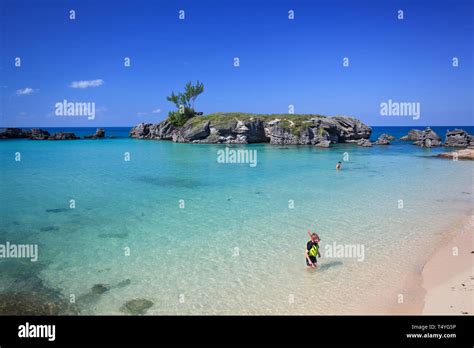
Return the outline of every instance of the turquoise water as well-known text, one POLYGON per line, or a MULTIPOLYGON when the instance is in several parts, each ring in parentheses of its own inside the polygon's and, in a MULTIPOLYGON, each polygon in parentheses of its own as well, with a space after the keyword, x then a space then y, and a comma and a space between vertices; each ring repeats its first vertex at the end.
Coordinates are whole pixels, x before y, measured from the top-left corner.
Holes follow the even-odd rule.
MULTIPOLYGON (((406 287, 406 280, 419 272, 426 258, 447 231, 463 216, 472 214, 472 162, 444 160, 430 157, 444 149, 421 149, 406 143, 366 148, 341 144, 328 149, 305 146, 246 145, 239 148, 257 150, 259 164, 252 169, 248 164, 220 164, 216 162, 219 145, 181 144, 119 138, 60 142, 17 140, 0 142, 1 177, 0 184, 0 243, 37 243, 39 247, 38 276, 46 286, 57 290, 67 299, 71 294, 84 299, 94 284, 108 284, 113 288, 93 300, 78 300, 77 304, 83 314, 122 314, 120 308, 126 301, 143 297, 154 302, 147 314, 322 314, 363 313, 368 306, 379 312, 396 303, 398 293, 403 292, 408 302, 413 295, 406 287), (365 261, 322 257, 317 272, 305 270, 304 255, 308 229, 317 230, 322 240, 322 252, 326 244, 364 244, 365 261), (333 168, 346 151, 350 157, 339 173, 333 168), (21 152, 22 162, 14 162, 15 152, 21 152), (119 287, 114 286, 128 278, 131 284, 119 287), (75 199, 76 207, 69 209, 70 199, 75 199), (403 209, 398 208, 398 199, 403 199, 403 209), (130 161, 123 160, 126 152, 130 153, 130 161), (289 208, 289 200, 294 200, 294 209, 289 208), (184 200, 184 208, 180 208, 180 200, 184 200)), ((20 261, 0 260, 0 291, 10 291, 15 285, 14 269, 20 261)))

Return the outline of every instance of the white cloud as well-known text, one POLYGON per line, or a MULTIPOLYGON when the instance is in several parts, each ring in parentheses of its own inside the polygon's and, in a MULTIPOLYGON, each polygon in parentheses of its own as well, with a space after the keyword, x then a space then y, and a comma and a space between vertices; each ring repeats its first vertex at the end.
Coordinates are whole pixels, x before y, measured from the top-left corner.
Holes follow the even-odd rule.
POLYGON ((161 111, 161 109, 157 108, 159 109, 152 110, 152 113, 160 113, 161 111))
POLYGON ((91 87, 96 87, 100 86, 104 84, 104 81, 101 79, 94 79, 96 80, 91 80, 75 81, 71 82, 70 87, 72 88, 76 88, 83 89, 91 87))
POLYGON ((27 87, 23 89, 18 89, 16 92, 17 95, 19 96, 24 95, 28 95, 34 93, 38 91, 37 89, 34 89, 30 87, 27 87))

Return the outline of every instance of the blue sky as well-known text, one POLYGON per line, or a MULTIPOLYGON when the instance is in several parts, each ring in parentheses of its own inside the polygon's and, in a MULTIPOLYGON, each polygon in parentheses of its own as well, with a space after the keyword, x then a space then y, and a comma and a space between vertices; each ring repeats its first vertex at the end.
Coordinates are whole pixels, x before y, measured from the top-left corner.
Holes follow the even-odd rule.
POLYGON ((196 109, 205 113, 228 111, 263 113, 288 113, 288 105, 294 105, 295 113, 316 113, 328 115, 352 115, 371 125, 473 125, 473 0, 438 1, 319 0, 159 1, 110 1, 0 0, 1 49, 0 54, 1 126, 130 126, 143 121, 154 122, 164 119, 174 106, 165 99, 173 91, 179 91, 186 82, 200 80, 205 84, 205 91, 197 100, 196 109), (59 117, 54 115, 54 104, 65 99, 74 102, 95 102, 97 112, 94 121, 83 117, 59 117), (405 102, 420 102, 421 118, 380 116, 380 104, 389 100, 405 102), (85 88, 72 88, 72 82, 102 80, 102 85, 85 88), (131 57, 131 68, 123 67, 124 57, 131 57), (76 20, 68 20, 70 9, 76 10, 76 20), (233 67, 233 57, 240 57, 240 68, 233 67), (452 57, 459 57, 459 68, 452 67, 452 57), (288 10, 295 10, 295 20, 288 20, 288 10), (21 57, 22 67, 14 67, 15 57, 21 57), (178 12, 185 10, 186 20, 178 20, 178 12), (404 10, 404 20, 398 20, 396 12, 404 10), (343 67, 343 57, 348 57, 350 66, 343 67))

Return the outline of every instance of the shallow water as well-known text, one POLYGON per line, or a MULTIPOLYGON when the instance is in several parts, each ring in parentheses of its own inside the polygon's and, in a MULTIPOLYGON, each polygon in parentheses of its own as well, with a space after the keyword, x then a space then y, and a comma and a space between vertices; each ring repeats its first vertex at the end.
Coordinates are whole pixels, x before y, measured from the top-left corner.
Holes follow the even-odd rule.
MULTIPOLYGON (((407 277, 419 271, 426 257, 448 229, 463 215, 470 214, 472 206, 472 162, 436 159, 430 156, 444 149, 426 150, 404 143, 368 148, 339 144, 330 149, 320 149, 310 146, 295 146, 247 145, 240 148, 257 150, 258 165, 217 163, 217 151, 223 146, 118 139, 66 141, 61 142, 17 140, 0 142, 1 177, 0 184, 0 243, 39 243, 39 266, 36 274, 47 287, 59 290, 66 299, 73 293, 79 299, 77 304, 82 314, 122 314, 120 307, 129 300, 141 297, 155 302, 147 314, 269 314, 358 313, 369 304, 380 306, 393 304, 407 277), (316 229, 322 239, 320 269, 311 272, 305 269, 304 253, 308 229, 316 229), (364 262, 346 258, 325 258, 324 247, 333 244, 362 244, 365 248, 364 262), (111 289, 97 296, 88 296, 94 284, 108 284, 111 289), (350 156, 340 172, 335 172, 335 165, 345 152, 350 156), (22 162, 14 162, 14 152, 21 152, 22 162), (76 209, 69 209, 70 199, 75 199, 76 209), (129 152, 131 161, 124 161, 124 152, 129 152), (294 209, 289 209, 289 200, 294 200, 294 209), (184 209, 180 208, 180 200, 184 200, 184 209), (401 198, 404 208, 397 207, 401 198)), ((15 285, 0 277, 0 292, 15 285)), ((4 272, 18 261, 0 261, 0 267, 4 272)))

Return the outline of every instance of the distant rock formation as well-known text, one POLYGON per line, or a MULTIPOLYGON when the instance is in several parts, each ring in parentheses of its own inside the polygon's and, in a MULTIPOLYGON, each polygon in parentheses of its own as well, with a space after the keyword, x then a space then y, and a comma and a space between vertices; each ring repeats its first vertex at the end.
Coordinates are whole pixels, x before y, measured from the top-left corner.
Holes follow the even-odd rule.
POLYGON ((70 132, 57 132, 48 137, 48 140, 72 140, 81 139, 74 134, 75 133, 70 132))
POLYGON ((429 126, 424 130, 419 130, 413 129, 409 131, 407 135, 400 138, 400 140, 409 141, 413 141, 413 144, 422 147, 427 147, 440 146, 442 145, 441 141, 441 137, 436 134, 429 126))
POLYGON ((413 144, 423 147, 426 147, 441 146, 441 137, 436 134, 430 127, 428 127, 423 131, 422 131, 418 138, 413 144))
POLYGON ((368 139, 372 132, 371 128, 355 118, 339 116, 333 117, 328 117, 317 115, 267 115, 232 113, 221 113, 200 117, 194 117, 189 120, 181 127, 176 127, 166 120, 158 124, 141 123, 131 129, 129 136, 133 138, 142 139, 169 140, 177 142, 204 143, 210 144, 215 143, 236 144, 263 143, 267 142, 271 144, 282 145, 315 145, 321 147, 328 147, 331 143, 354 142, 361 139, 368 139))
POLYGON ((407 135, 401 137, 400 140, 405 141, 417 141, 419 136, 420 136, 423 131, 415 129, 413 129, 409 131, 407 135))
POLYGON ((72 140, 81 139, 74 134, 75 133, 69 132, 58 132, 51 135, 48 131, 42 129, 34 128, 30 130, 17 128, 6 128, 4 129, 0 129, 0 139, 20 139, 43 140, 72 140))
POLYGON ((31 130, 31 134, 29 138, 33 140, 45 140, 49 138, 50 137, 50 133, 48 131, 36 128, 31 130))
POLYGON ((389 145, 391 141, 395 139, 394 137, 388 134, 384 133, 378 137, 378 138, 375 143, 377 145, 389 145))
POLYGON ((27 138, 31 135, 31 131, 27 131, 17 128, 2 128, 4 129, 0 129, 0 139, 10 139, 27 138))
POLYGON ((101 128, 97 128, 96 133, 92 135, 87 135, 83 137, 86 139, 97 139, 104 138, 105 136, 105 130, 101 128))
POLYGON ((462 129, 455 129, 452 131, 448 130, 445 136, 445 141, 444 145, 448 147, 466 147, 470 145, 470 144, 474 144, 473 136, 469 135, 467 132, 462 129))

